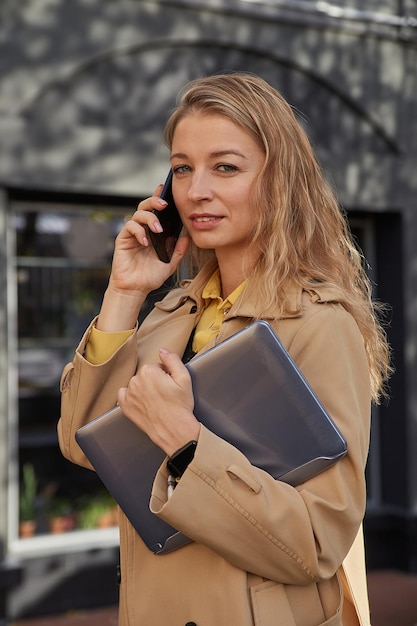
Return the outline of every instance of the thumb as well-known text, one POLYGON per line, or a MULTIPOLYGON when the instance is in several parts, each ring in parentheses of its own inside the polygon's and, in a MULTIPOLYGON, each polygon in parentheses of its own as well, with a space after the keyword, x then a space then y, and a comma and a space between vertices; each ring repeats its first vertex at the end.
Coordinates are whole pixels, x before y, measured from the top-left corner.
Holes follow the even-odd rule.
POLYGON ((180 360, 177 354, 172 352, 166 348, 160 348, 159 351, 160 361, 164 366, 167 372, 171 374, 172 366, 175 370, 176 361, 180 360))
POLYGON ((165 348, 160 348, 159 353, 160 358, 161 362, 166 372, 178 383, 183 380, 184 374, 189 377, 188 371, 182 362, 180 358, 176 353, 172 352, 165 348))
POLYGON ((185 255, 189 246, 190 238, 188 234, 182 234, 178 239, 176 243, 174 251, 170 262, 172 271, 176 271, 175 270, 182 259, 185 255))

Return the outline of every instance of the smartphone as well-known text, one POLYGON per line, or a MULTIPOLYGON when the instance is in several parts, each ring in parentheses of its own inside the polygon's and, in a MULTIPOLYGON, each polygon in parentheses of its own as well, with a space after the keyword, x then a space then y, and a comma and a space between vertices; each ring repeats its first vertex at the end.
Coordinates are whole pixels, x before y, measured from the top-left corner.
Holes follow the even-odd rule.
POLYGON ((183 225, 177 208, 174 201, 172 191, 172 181, 173 173, 171 169, 167 177, 160 195, 167 203, 167 206, 161 210, 154 209, 152 212, 157 216, 163 229, 163 233, 155 233, 148 228, 148 235, 160 260, 166 263, 170 262, 179 236, 183 225))

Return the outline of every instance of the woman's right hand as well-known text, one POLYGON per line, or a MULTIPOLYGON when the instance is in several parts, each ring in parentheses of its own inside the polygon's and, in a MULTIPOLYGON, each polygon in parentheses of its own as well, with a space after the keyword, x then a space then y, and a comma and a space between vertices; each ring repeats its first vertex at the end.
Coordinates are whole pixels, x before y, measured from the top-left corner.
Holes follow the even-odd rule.
POLYGON ((97 323, 98 330, 114 332, 134 327, 140 308, 151 291, 160 287, 175 271, 186 252, 189 240, 188 236, 181 236, 178 240, 170 263, 161 262, 147 236, 146 226, 154 232, 160 232, 161 226, 152 209, 162 210, 167 205, 159 196, 163 185, 159 185, 153 196, 140 202, 136 211, 125 224, 116 239, 110 278, 97 323))
POLYGON ((139 292, 146 297, 149 292, 161 286, 169 276, 173 274, 188 248, 188 237, 184 236, 179 238, 170 263, 164 263, 159 260, 147 235, 146 227, 155 232, 162 232, 160 222, 152 211, 165 209, 166 202, 160 198, 158 194, 163 186, 158 186, 154 196, 146 199, 139 204, 137 210, 126 223, 116 239, 109 287, 114 290, 126 292, 139 292))

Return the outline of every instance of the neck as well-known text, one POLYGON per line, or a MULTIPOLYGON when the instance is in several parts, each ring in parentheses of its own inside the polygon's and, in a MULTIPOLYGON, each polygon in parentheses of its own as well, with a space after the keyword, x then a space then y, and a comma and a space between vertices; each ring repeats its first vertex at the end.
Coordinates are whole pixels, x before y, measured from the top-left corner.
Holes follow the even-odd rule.
POLYGON ((234 253, 229 249, 217 249, 215 252, 219 269, 222 288, 222 291, 221 295, 223 299, 230 295, 245 279, 255 265, 257 259, 255 255, 250 258, 240 250, 234 253), (244 267, 247 271, 244 272, 244 267))
POLYGON ((235 262, 229 259, 227 262, 222 262, 219 258, 218 261, 221 282, 221 295, 223 299, 229 295, 244 281, 246 277, 243 271, 243 259, 240 259, 235 262))

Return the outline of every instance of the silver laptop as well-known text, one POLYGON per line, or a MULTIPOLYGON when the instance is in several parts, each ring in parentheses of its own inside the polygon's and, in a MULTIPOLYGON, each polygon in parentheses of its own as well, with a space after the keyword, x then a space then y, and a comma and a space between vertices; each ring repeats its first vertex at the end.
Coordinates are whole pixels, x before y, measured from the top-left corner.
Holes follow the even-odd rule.
MULTIPOLYGON (((346 454, 347 449, 345 440, 267 322, 257 321, 203 354, 197 356, 186 365, 192 378, 195 401, 195 415, 206 427, 241 450, 254 465, 265 470, 275 478, 295 486, 325 470, 346 454)), ((92 464, 103 483, 119 504, 149 549, 156 553, 164 553, 178 548, 191 540, 153 514, 148 507, 153 483, 157 471, 165 457, 164 453, 122 413, 119 407, 115 407, 77 431, 76 440, 92 464)))

